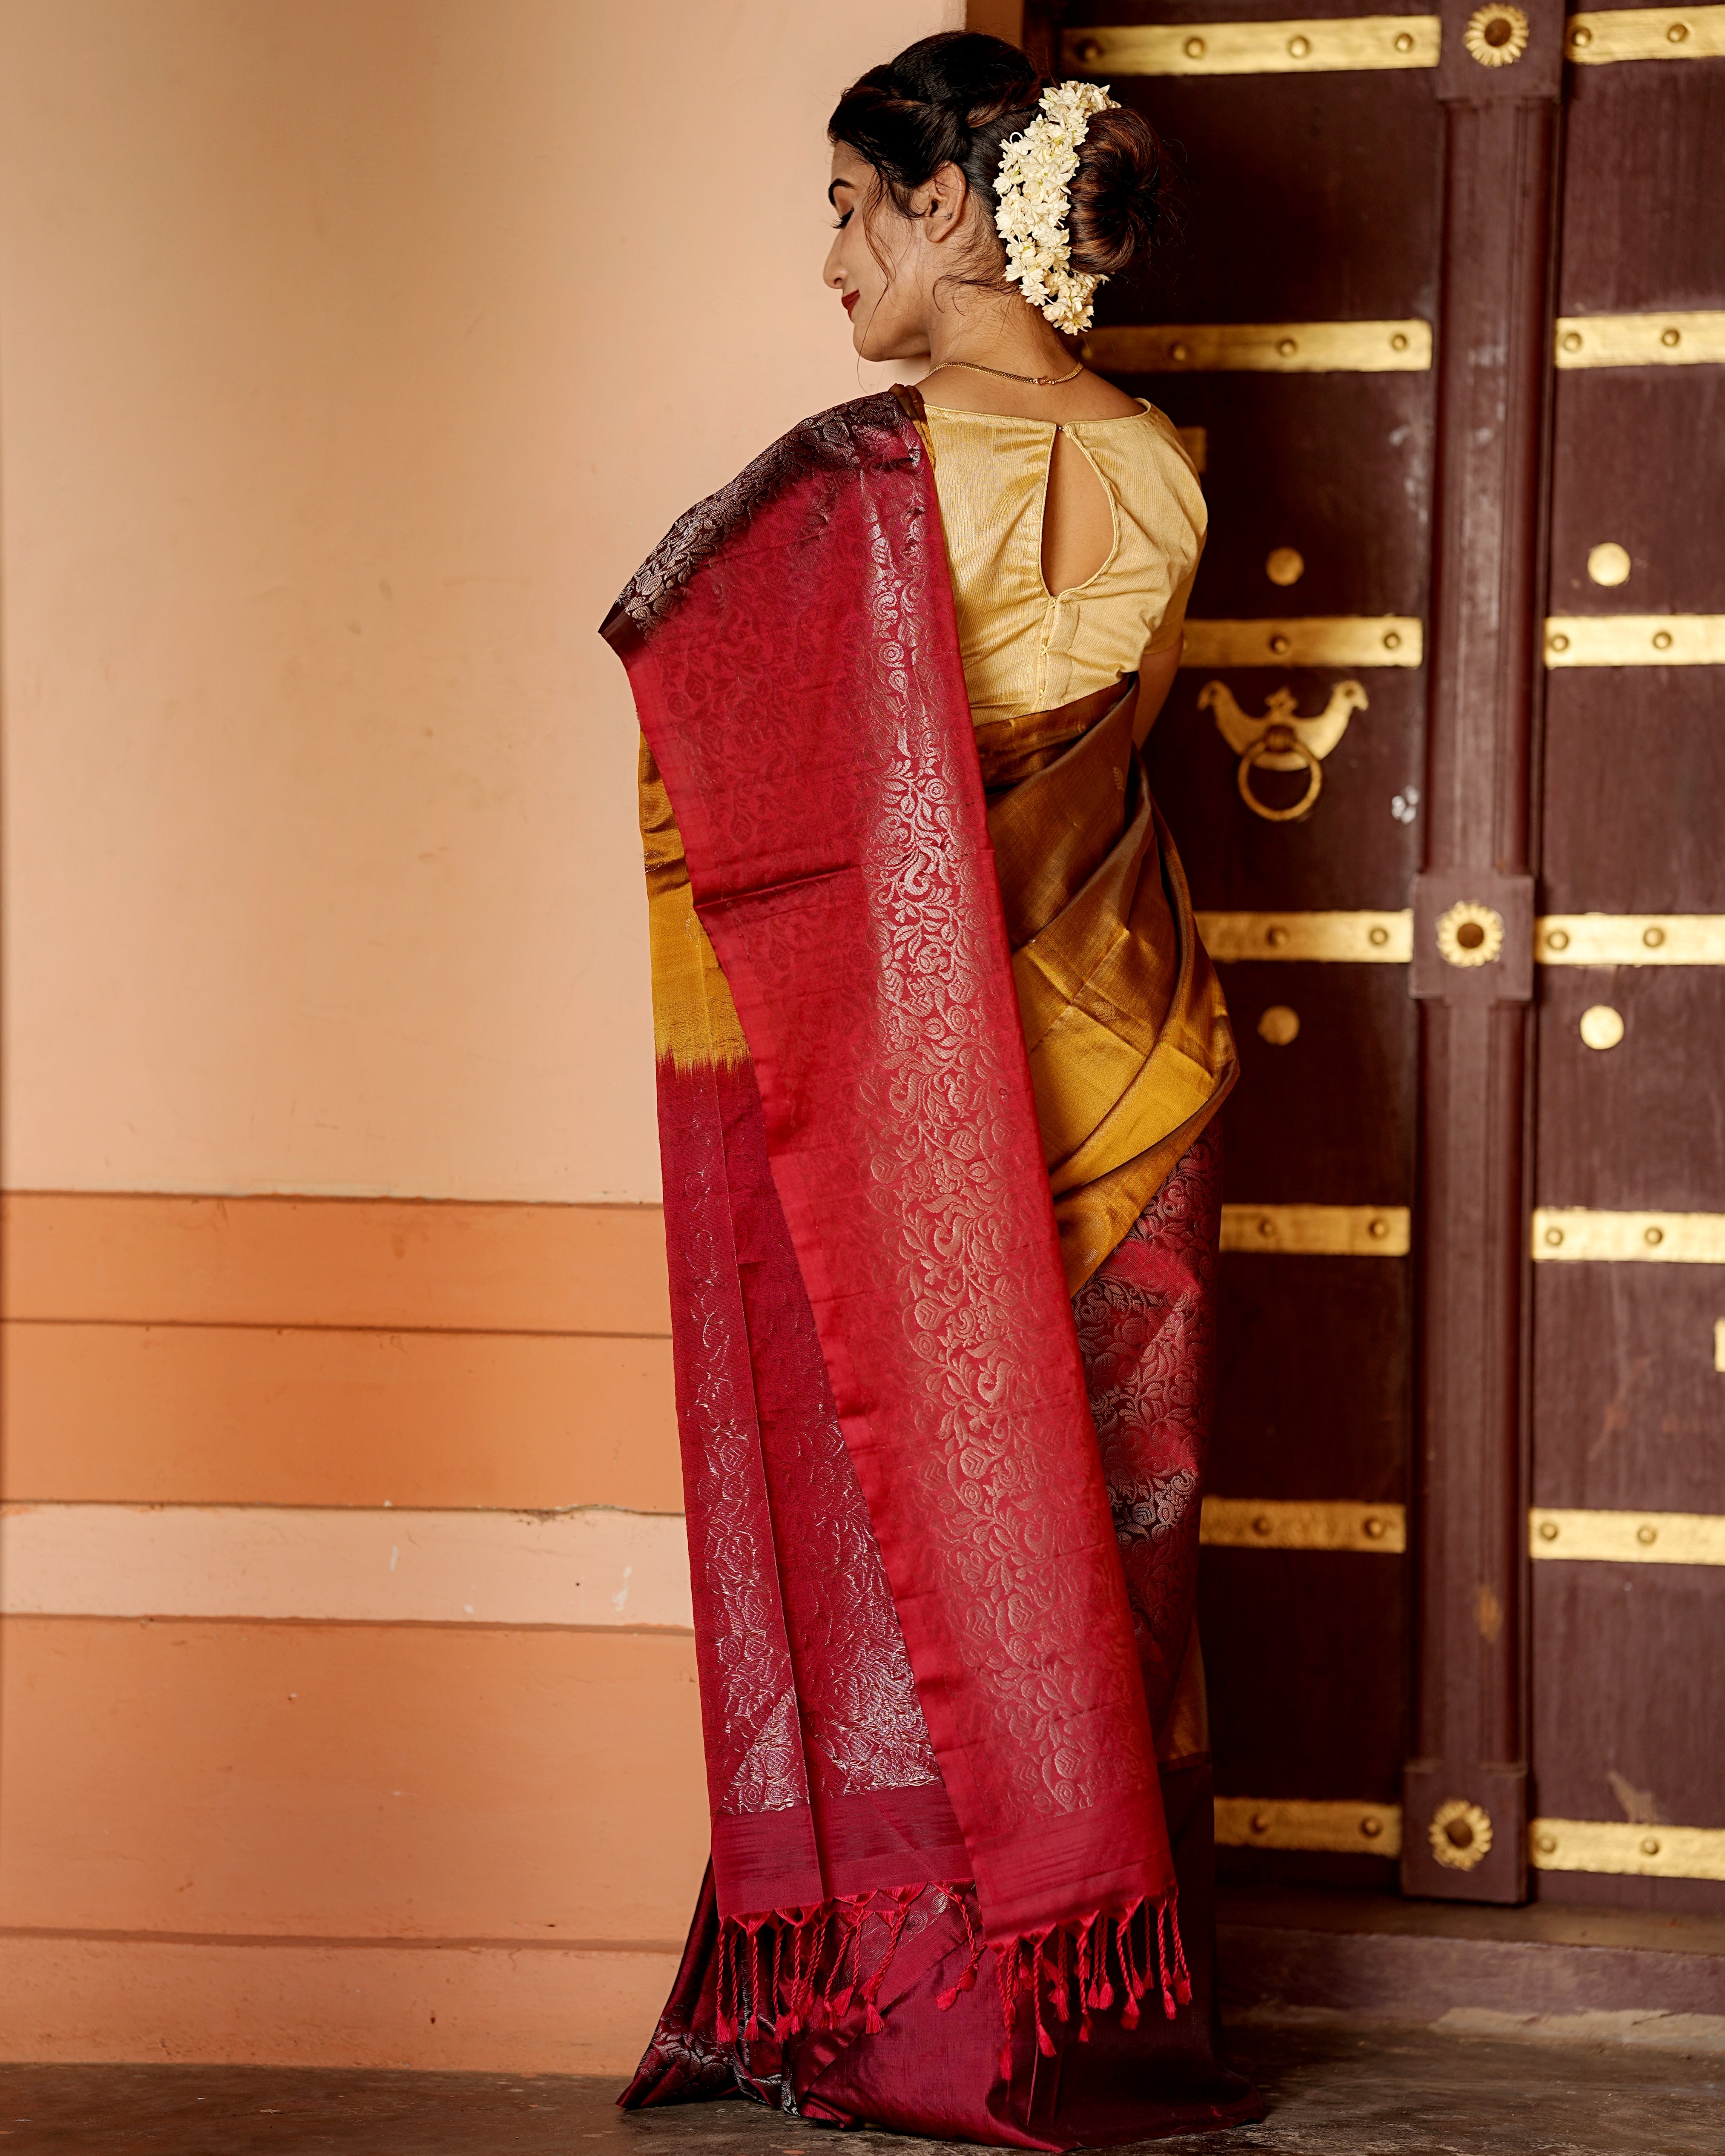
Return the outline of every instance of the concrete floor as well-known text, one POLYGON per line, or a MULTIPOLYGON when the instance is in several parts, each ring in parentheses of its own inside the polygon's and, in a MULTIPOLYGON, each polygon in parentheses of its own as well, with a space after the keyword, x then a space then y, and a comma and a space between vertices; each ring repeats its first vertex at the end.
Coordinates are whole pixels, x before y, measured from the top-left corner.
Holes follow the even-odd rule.
MULTIPOLYGON (((0 2139, 22 2156, 826 2156, 822 2130, 738 2102, 624 2115, 615 2111, 614 2082, 569 2077, 162 2066, 0 2066, 0 2139)), ((1267 2122, 1227 2134, 1151 2143, 1163 2156, 1274 2152, 1274 2156, 1725 2156, 1725 2061, 1714 2032, 1702 2031, 1694 2051, 1673 2030, 1666 2047, 1568 2034, 1564 2041, 1307 2015, 1248 2020, 1235 2030, 1236 2051, 1272 2104, 1267 2122)), ((937 2156, 938 2145, 866 2132, 846 2137, 847 2156, 937 2156)))

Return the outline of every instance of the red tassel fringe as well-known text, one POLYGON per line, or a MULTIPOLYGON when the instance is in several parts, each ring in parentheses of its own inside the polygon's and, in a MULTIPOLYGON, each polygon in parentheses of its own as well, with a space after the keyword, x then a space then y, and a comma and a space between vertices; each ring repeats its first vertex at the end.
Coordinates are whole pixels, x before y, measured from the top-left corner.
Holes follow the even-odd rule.
MULTIPOLYGON (((947 2011, 976 1983, 985 1949, 971 1881, 882 1890, 836 1899, 816 1907, 724 1920, 720 1931, 716 2035, 721 2044, 765 2038, 781 2044, 803 2030, 835 2027, 860 1999, 867 2034, 885 2029, 879 1999, 912 1911, 924 1892, 939 1894, 963 1925, 968 1958, 957 1980, 937 1997, 937 2008, 947 2011)), ((1047 2057, 1058 2048, 1044 2010, 1057 2025, 1069 2022, 1075 1999, 1079 2014, 1078 2041, 1090 2041, 1092 2013, 1109 2011, 1118 1998, 1122 2025, 1129 2030, 1139 2025, 1141 2002, 1154 1984, 1168 2019, 1193 1995, 1173 1899, 1159 1904, 1140 1900, 1123 1912, 1099 1911, 1076 1922, 1029 1935, 993 1949, 1005 2038, 999 2071, 1010 2079, 1012 2041, 1022 1992, 1029 1986, 1037 2047, 1047 2057), (1111 1954, 1119 1986, 1110 1976, 1111 1954)))

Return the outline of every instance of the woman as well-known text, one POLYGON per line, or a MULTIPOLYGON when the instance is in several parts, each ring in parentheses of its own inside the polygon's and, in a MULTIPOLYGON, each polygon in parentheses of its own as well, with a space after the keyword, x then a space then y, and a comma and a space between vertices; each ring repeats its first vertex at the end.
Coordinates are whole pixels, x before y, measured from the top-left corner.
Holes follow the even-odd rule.
POLYGON ((1210 1121, 1235 1071, 1225 1012, 1138 751, 1172 680, 1204 513, 1193 470, 1165 419, 1074 363, 1056 331, 1084 327, 1095 285, 1142 250, 1156 213, 1154 137, 1091 85, 1050 85, 999 40, 957 33, 923 41, 847 90, 830 122, 837 232, 825 270, 865 357, 932 362, 918 392, 865 398, 806 422, 676 526, 626 590, 604 629, 629 667, 644 733, 642 782, 676 1367, 713 1834, 712 1861, 677 1984, 625 2105, 747 2092, 811 2119, 1051 2149, 1199 2129, 1259 2115, 1252 2091, 1220 2061, 1212 2004, 1210 1791, 1193 1599, 1211 1356, 1219 1158, 1210 1121))

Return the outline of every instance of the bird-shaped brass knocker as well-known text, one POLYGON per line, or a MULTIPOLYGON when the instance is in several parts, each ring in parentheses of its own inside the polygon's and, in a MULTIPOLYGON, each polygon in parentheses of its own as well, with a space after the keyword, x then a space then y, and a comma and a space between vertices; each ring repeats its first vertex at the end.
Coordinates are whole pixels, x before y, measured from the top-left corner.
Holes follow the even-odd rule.
POLYGON ((1296 716, 1295 694, 1285 685, 1270 694, 1262 718, 1255 718, 1243 711, 1228 687, 1219 680, 1208 681, 1198 694, 1199 708, 1214 711, 1217 727, 1240 759, 1236 779, 1243 801, 1254 813, 1270 821, 1301 819, 1311 812, 1322 788, 1321 762, 1341 740, 1353 711, 1367 708, 1368 699, 1360 683, 1349 679, 1333 685, 1324 711, 1307 719, 1296 716), (1251 772, 1258 767, 1277 771, 1307 771, 1307 789, 1293 806, 1275 808, 1259 799, 1252 789, 1251 772))

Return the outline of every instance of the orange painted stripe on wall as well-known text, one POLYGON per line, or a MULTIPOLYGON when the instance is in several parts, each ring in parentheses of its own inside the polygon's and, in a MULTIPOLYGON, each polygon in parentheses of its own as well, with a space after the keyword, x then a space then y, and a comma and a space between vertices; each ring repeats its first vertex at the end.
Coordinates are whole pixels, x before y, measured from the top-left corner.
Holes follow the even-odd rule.
POLYGON ((342 1938, 664 1942, 685 1931, 706 1856, 708 1833, 691 1640, 664 1635, 14 1618, 0 1627, 6 1681, 0 1699, 0 1923, 31 1928, 342 1938))
POLYGON ((680 1511, 683 1503, 668 1339, 565 1336, 13 1322, 0 1328, 0 1411, 5 1435, 0 1493, 8 1501, 552 1509, 596 1504, 644 1512, 680 1511))
POLYGON ((678 1966, 675 1952, 528 1949, 485 1945, 374 1947, 287 1941, 236 1943, 13 1935, 0 1938, 0 2059, 49 2062, 132 2061, 629 2075, 642 2054, 678 1966))
POLYGON ((12 1318, 667 1335, 669 1308, 661 1209, 656 1206, 580 1206, 270 1197, 218 1199, 141 1194, 11 1193, 0 1204, 6 1257, 0 1312, 12 1318))

